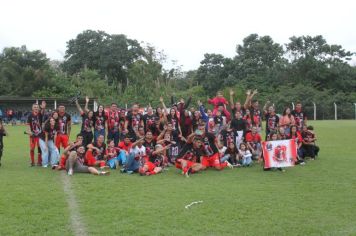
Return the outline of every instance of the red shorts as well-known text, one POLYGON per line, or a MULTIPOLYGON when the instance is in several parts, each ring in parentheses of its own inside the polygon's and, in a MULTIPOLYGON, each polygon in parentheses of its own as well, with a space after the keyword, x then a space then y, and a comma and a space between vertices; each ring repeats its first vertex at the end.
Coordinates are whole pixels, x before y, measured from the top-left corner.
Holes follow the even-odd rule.
MULTIPOLYGON (((181 169, 182 169, 182 166, 180 160, 184 160, 185 159, 178 159, 175 163, 176 168, 181 169)), ((187 168, 190 168, 195 164, 197 163, 187 160, 185 160, 187 163, 187 168)))
POLYGON ((221 165, 219 155, 219 153, 217 153, 209 157, 202 157, 202 162, 201 164, 206 167, 214 167, 219 166, 221 165))
POLYGON ((155 171, 153 170, 157 167, 151 162, 149 161, 145 163, 145 166, 149 167, 148 168, 147 172, 155 171))
POLYGON ((30 137, 30 148, 31 150, 35 149, 36 145, 37 145, 38 148, 39 146, 39 137, 30 137))
POLYGON ((95 166, 96 162, 96 158, 93 156, 92 151, 87 151, 85 155, 85 161, 88 167, 89 166, 95 166))
POLYGON ((68 139, 69 141, 68 135, 64 134, 58 134, 55 141, 55 145, 59 150, 62 143, 62 147, 65 148, 68 146, 68 139))

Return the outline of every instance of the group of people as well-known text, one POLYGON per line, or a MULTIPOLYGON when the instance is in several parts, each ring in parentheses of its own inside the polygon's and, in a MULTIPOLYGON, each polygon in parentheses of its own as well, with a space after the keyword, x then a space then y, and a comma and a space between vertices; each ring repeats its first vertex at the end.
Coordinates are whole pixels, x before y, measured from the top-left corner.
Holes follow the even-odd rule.
MULTIPOLYGON (((83 109, 76 100, 76 106, 82 117, 81 131, 73 142, 69 141, 71 130, 71 117, 65 110, 64 105, 59 105, 58 109, 48 114, 44 100, 41 105, 33 104, 32 111, 27 120, 28 129, 25 133, 30 136, 30 150, 31 166, 35 165, 35 148, 38 148, 37 165, 60 170, 66 170, 69 176, 79 172, 100 175, 106 175, 110 173, 110 169, 116 169, 128 174, 137 173, 144 175, 156 175, 171 165, 182 170, 182 174, 186 176, 210 168, 221 170, 225 168, 244 167, 250 166, 255 162, 263 162, 262 141, 261 133, 262 127, 262 120, 266 119, 265 140, 270 141, 288 139, 296 139, 298 159, 296 164, 303 164, 307 156, 314 160, 318 154, 319 149, 316 145, 316 137, 312 126, 307 126, 307 118, 302 109, 302 104, 297 102, 295 109, 285 108, 282 115, 276 115, 275 106, 267 102, 261 110, 258 101, 254 98, 257 92, 248 90, 246 99, 244 103, 234 102, 234 93, 231 89, 229 102, 219 91, 213 99, 208 99, 207 103, 212 105, 213 109, 206 109, 202 102, 198 100, 197 107, 191 105, 191 96, 186 102, 183 98, 178 101, 172 96, 170 105, 168 108, 161 96, 160 101, 160 106, 153 108, 149 104, 142 113, 138 104, 133 104, 129 110, 120 109, 116 103, 112 103, 109 108, 99 105, 96 112, 88 109, 89 100, 88 96, 83 109)), ((0 128, 0 140, 2 140, 2 132, 0 128)))

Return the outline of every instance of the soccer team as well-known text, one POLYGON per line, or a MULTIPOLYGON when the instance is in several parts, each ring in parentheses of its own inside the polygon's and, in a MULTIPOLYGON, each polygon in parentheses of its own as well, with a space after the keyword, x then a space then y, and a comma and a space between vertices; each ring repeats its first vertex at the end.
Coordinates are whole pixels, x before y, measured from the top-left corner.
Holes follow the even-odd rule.
MULTIPOLYGON (((59 105, 57 110, 50 113, 46 112, 46 102, 42 101, 41 105, 33 104, 32 111, 27 120, 28 128, 25 132, 29 137, 31 166, 35 166, 35 149, 38 149, 37 165, 59 170, 66 170, 69 176, 75 173, 89 173, 97 175, 106 175, 110 173, 110 169, 116 169, 128 174, 137 173, 141 175, 154 175, 160 173, 170 165, 182 170, 182 174, 186 176, 210 168, 221 170, 227 167, 249 166, 256 162, 263 162, 261 130, 262 119, 266 120, 266 140, 296 139, 298 156, 296 164, 304 164, 307 156, 314 160, 318 154, 319 148, 315 145, 316 137, 312 126, 307 126, 307 118, 302 109, 301 103, 297 102, 295 109, 285 108, 283 114, 279 116, 275 111, 275 106, 267 102, 261 111, 258 101, 254 99, 257 92, 248 90, 245 103, 234 102, 234 92, 230 89, 230 100, 225 99, 220 91, 215 98, 208 99, 208 103, 213 105, 213 110, 206 109, 200 100, 197 108, 190 107, 191 97, 186 101, 182 98, 177 103, 174 97, 171 98, 171 105, 168 109, 162 97, 160 100, 161 106, 154 109, 150 106, 146 107, 144 111, 140 109, 138 104, 134 104, 129 110, 121 109, 114 103, 106 110, 103 105, 99 105, 97 111, 88 110, 89 99, 87 96, 84 110, 76 100, 76 106, 82 117, 81 131, 73 142, 69 141, 71 130, 71 117, 65 110, 64 105, 59 105)), ((2 124, 0 124, 0 165, 3 147, 2 138, 7 134, 2 124)))

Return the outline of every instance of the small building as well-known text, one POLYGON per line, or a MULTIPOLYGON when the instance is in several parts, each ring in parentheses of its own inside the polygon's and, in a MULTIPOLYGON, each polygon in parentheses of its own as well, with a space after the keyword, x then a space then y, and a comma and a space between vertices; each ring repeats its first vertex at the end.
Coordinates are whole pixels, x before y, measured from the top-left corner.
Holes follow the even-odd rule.
MULTIPOLYGON (((0 118, 7 119, 7 111, 12 110, 13 118, 15 119, 24 121, 27 117, 31 111, 33 103, 41 104, 42 100, 46 101, 46 110, 51 111, 56 110, 59 105, 64 105, 66 109, 66 112, 70 114, 74 119, 77 118, 79 120, 80 115, 76 107, 75 103, 71 102, 70 99, 53 98, 49 97, 44 98, 22 97, 16 97, 0 96, 0 118)), ((89 109, 96 111, 98 106, 97 98, 90 98, 89 109)), ((79 99, 79 103, 84 109, 85 103, 85 97, 79 99)))

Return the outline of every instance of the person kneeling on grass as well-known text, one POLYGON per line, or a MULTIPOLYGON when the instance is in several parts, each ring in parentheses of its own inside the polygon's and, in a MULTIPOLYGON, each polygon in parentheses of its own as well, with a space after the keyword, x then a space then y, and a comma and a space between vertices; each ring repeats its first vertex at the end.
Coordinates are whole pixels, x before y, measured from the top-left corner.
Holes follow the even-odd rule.
POLYGON ((158 144, 157 144, 154 151, 147 158, 147 156, 142 158, 141 161, 141 167, 139 168, 139 172, 141 176, 147 175, 145 176, 154 175, 162 172, 164 164, 164 160, 168 158, 164 156, 165 150, 169 149, 171 145, 170 144, 164 147, 162 145, 158 144))
POLYGON ((119 148, 115 147, 115 141, 113 140, 108 140, 108 147, 106 150, 107 164, 110 168, 111 169, 119 169, 119 165, 118 154, 120 150, 119 148))
POLYGON ((239 149, 239 156, 242 161, 242 166, 244 167, 253 165, 252 164, 252 154, 245 143, 241 143, 239 149))
POLYGON ((96 175, 109 175, 110 173, 111 172, 99 170, 95 169, 97 168, 87 166, 84 164, 85 160, 85 156, 86 152, 84 146, 79 146, 75 151, 71 151, 66 162, 66 169, 69 176, 71 176, 75 173, 90 173, 96 175))
POLYGON ((194 137, 194 135, 190 135, 188 138, 187 142, 183 147, 179 153, 176 160, 175 164, 176 168, 180 169, 182 170, 182 174, 186 176, 187 177, 189 177, 189 175, 206 169, 206 166, 205 166, 198 162, 204 154, 203 143, 203 142, 202 138, 198 137, 194 137))

